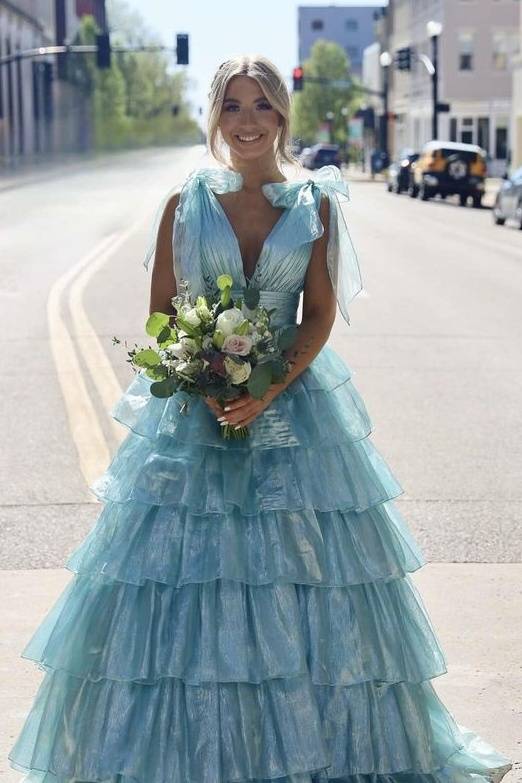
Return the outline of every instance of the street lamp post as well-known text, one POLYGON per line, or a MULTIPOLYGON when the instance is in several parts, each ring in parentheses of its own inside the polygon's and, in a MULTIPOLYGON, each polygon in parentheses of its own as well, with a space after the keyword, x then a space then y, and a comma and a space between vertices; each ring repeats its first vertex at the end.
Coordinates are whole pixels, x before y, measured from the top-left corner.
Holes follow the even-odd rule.
POLYGON ((383 70, 383 90, 382 94, 383 102, 383 120, 380 127, 380 147, 387 157, 389 153, 388 142, 388 122, 389 108, 388 104, 389 86, 389 68, 392 62, 392 58, 389 52, 385 51, 381 53, 379 58, 381 66, 383 70))
POLYGON ((329 141, 331 145, 333 142, 333 121, 335 116, 333 111, 328 111, 326 114, 326 118, 328 122, 329 134, 329 141))
POLYGON ((442 31, 442 23, 434 21, 429 21, 426 26, 427 34, 431 38, 432 54, 432 61, 433 69, 431 73, 432 85, 432 135, 433 139, 438 139, 438 56, 439 52, 438 41, 442 31))

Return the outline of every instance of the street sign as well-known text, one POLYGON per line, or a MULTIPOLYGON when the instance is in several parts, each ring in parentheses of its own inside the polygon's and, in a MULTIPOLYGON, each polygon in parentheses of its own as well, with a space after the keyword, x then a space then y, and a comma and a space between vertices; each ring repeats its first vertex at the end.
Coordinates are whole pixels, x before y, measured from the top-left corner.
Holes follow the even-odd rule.
POLYGON ((449 112, 450 110, 450 104, 448 103, 438 102, 437 105, 437 111, 442 113, 445 112, 449 112))

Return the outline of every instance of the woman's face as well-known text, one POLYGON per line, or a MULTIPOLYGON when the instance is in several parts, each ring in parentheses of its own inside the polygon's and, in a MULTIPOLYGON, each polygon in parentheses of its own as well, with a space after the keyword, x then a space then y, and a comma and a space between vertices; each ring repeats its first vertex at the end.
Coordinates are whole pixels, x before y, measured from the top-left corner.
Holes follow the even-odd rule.
POLYGON ((274 146, 277 136, 281 117, 265 96, 256 80, 247 76, 236 76, 229 81, 224 98, 219 125, 224 140, 230 149, 231 157, 235 155, 244 160, 256 159, 267 154, 273 155, 274 146))

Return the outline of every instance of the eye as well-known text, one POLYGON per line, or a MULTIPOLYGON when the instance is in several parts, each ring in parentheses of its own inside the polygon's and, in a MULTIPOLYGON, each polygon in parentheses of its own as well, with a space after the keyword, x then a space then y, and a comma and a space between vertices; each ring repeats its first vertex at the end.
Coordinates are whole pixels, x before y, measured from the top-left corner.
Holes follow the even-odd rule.
POLYGON ((258 104, 258 108, 265 110, 269 109, 268 110, 272 109, 272 108, 271 104, 267 101, 263 101, 258 104))
POLYGON ((224 111, 229 112, 229 111, 238 109, 238 106, 234 104, 228 104, 228 105, 224 107, 224 111))

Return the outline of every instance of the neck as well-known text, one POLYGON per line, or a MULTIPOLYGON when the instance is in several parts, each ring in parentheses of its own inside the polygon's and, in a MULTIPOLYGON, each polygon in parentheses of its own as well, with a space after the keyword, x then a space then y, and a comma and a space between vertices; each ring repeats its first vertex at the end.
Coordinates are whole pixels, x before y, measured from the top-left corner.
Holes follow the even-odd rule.
POLYGON ((231 168, 241 174, 243 181, 243 190, 249 192, 255 192, 260 190, 262 185, 268 183, 285 181, 285 177, 279 169, 273 155, 262 157, 252 161, 246 161, 231 153, 231 168))

